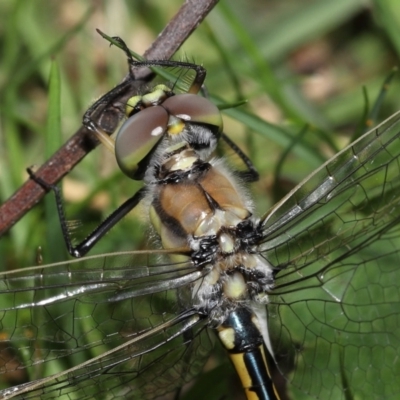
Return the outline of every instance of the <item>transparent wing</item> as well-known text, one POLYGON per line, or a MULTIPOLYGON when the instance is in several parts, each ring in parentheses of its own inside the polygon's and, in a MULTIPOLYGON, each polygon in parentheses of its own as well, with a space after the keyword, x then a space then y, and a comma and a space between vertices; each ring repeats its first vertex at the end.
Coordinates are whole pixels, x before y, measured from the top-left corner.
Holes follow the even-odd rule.
POLYGON ((12 271, 0 274, 0 366, 4 382, 21 384, 0 391, 0 398, 30 398, 51 399, 66 395, 70 398, 154 398, 182 385, 199 372, 212 346, 204 321, 192 310, 190 285, 207 273, 196 270, 188 261, 162 263, 161 259, 166 252, 154 252, 137 252, 89 257, 79 260, 12 271))
POLYGON ((270 328, 278 367, 294 385, 312 396, 328 399, 344 399, 361 398, 365 399, 398 398, 400 389, 400 275, 400 114, 397 113, 335 156, 297 187, 261 220, 265 236, 259 250, 276 268, 276 287, 273 291, 269 308, 270 328))

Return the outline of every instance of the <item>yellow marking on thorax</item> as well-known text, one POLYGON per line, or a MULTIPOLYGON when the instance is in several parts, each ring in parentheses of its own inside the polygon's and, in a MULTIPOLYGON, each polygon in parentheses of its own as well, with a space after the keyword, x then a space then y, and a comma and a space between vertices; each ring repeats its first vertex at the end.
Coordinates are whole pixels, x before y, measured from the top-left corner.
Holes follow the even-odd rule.
POLYGON ((239 299, 244 296, 247 291, 247 285, 241 272, 235 272, 234 274, 228 275, 223 284, 223 291, 225 296, 231 299, 239 299))

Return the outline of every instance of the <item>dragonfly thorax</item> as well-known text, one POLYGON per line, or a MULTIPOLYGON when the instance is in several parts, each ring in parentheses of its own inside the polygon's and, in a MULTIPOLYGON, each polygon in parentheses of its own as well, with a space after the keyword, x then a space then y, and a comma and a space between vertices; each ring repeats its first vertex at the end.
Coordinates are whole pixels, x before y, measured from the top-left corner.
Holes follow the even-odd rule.
POLYGON ((213 159, 204 162, 192 149, 185 149, 180 152, 175 153, 159 168, 154 180, 149 186, 152 197, 150 216, 152 222, 161 239, 163 247, 167 249, 186 248, 190 253, 193 266, 200 269, 206 268, 210 270, 204 279, 198 281, 193 289, 193 302, 196 307, 208 314, 212 325, 218 326, 227 318, 230 312, 238 307, 246 306, 251 309, 254 303, 266 302, 267 298, 266 294, 273 286, 274 280, 271 266, 257 254, 256 246, 261 236, 260 224, 252 215, 252 206, 239 182, 224 166, 220 161, 213 159))

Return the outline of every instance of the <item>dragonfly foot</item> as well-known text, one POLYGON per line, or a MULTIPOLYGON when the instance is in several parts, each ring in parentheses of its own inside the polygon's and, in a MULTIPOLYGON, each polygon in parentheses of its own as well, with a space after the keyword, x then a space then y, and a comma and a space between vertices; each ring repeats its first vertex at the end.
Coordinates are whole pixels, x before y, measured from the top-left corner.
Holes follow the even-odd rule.
POLYGON ((36 175, 31 168, 27 168, 26 170, 29 175, 30 179, 31 179, 47 191, 54 190, 54 186, 56 186, 49 183, 48 183, 41 178, 36 175))

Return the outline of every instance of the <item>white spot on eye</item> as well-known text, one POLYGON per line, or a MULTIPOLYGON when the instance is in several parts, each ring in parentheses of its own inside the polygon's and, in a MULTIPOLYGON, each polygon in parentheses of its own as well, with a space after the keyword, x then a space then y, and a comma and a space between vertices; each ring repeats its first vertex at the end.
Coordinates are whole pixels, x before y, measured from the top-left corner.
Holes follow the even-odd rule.
POLYGON ((155 128, 151 131, 151 136, 158 136, 162 134, 164 130, 162 126, 159 126, 155 128))
POLYGON ((177 114, 176 117, 185 121, 187 121, 191 120, 191 116, 186 114, 177 114))

